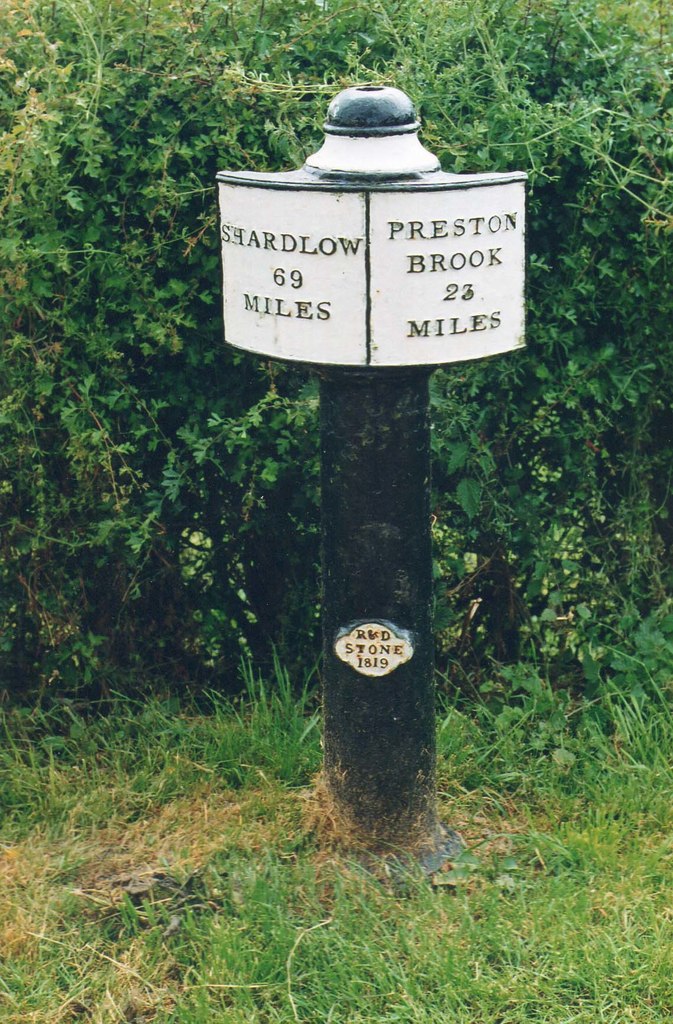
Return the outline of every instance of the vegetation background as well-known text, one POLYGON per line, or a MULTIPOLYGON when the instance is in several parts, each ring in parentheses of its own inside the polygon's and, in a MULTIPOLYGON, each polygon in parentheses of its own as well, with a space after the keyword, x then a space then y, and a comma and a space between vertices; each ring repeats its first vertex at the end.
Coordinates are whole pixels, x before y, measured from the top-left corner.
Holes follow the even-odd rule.
POLYGON ((0 6, 0 888, 0 1017, 9 1024, 372 1024, 669 1024, 672 1014, 673 647, 671 478, 673 473, 672 12, 664 0, 153 0, 5 0, 0 6), (419 106, 424 140, 450 171, 526 169, 530 176, 528 349, 433 375, 440 811, 468 843, 466 853, 448 870, 397 893, 376 884, 314 837, 307 788, 321 761, 317 696, 302 684, 319 648, 317 388, 307 372, 238 355, 222 346, 215 176, 218 168, 277 169, 296 166, 319 144, 328 99, 354 82, 388 83, 405 89, 419 106))
POLYGON ((299 165, 320 144, 325 107, 335 91, 357 82, 391 83, 407 91, 419 106, 425 144, 453 171, 526 169, 530 176, 528 351, 435 374, 433 388, 438 663, 448 687, 492 697, 520 686, 510 668, 522 660, 560 689, 591 694, 606 673, 633 684, 616 648, 646 660, 655 675, 670 659, 673 641, 670 591, 673 356, 670 342, 673 305, 671 15, 665 3, 603 4, 593 0, 480 0, 476 2, 345 0, 149 0, 134 5, 111 0, 16 0, 2 5, 0 316, 0 676, 4 692, 66 695, 192 684, 226 686, 243 654, 269 666, 274 648, 288 666, 313 665, 318 654, 318 502, 317 385, 305 371, 236 354, 222 346, 215 175, 218 168, 280 169, 299 165))

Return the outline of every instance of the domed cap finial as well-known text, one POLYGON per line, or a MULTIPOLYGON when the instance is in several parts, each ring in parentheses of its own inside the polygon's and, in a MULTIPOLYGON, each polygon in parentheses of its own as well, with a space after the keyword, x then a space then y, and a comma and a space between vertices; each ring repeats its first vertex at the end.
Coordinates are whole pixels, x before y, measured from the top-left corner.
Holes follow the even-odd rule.
POLYGON ((325 139, 320 149, 308 157, 304 165, 307 171, 325 174, 356 176, 366 179, 388 180, 437 171, 440 167, 437 157, 424 148, 418 138, 419 122, 412 102, 404 92, 396 88, 379 86, 355 86, 339 93, 330 103, 325 129, 325 139))
POLYGON ((398 89, 390 87, 366 85, 345 89, 333 99, 328 109, 326 122, 324 126, 327 134, 355 137, 370 137, 405 134, 416 132, 420 126, 412 101, 405 93, 398 89))

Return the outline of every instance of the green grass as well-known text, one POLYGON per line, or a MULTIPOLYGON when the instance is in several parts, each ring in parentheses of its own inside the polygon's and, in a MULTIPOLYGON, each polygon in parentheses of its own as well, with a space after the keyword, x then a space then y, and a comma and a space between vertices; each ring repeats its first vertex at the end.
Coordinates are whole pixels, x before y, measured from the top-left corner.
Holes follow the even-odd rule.
POLYGON ((8 1024, 84 1022, 223 1024, 332 1021, 336 1024, 469 1024, 670 1022, 673 1015, 673 771, 673 726, 667 706, 656 697, 647 702, 607 692, 587 708, 569 707, 547 746, 539 740, 549 723, 533 702, 520 717, 446 706, 439 715, 440 789, 443 817, 462 831, 470 852, 432 884, 412 880, 403 893, 390 891, 327 851, 319 851, 306 823, 306 791, 320 763, 317 701, 309 691, 296 701, 285 674, 264 685, 248 673, 248 696, 235 707, 213 696, 206 709, 180 708, 176 702, 119 703, 105 715, 84 718, 71 704, 53 712, 7 710, 1 723, 0 772, 0 1019, 8 1024))

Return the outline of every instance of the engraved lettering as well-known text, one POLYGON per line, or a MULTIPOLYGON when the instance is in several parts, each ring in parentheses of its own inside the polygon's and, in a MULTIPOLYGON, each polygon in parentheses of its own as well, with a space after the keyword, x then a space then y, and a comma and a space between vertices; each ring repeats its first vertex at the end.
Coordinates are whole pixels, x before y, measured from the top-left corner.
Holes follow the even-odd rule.
POLYGON ((416 337, 429 337, 430 320, 425 320, 419 324, 419 322, 414 320, 415 321, 409 321, 409 332, 407 336, 411 338, 416 337))
POLYGON ((289 253, 297 252, 303 255, 320 255, 330 257, 339 252, 346 256, 358 255, 365 240, 361 237, 352 238, 327 236, 317 237, 307 234, 295 235, 289 232, 278 234, 269 231, 223 223, 221 227, 221 236, 223 243, 227 243, 273 251, 289 253))
POLYGON ((351 254, 356 255, 363 240, 362 238, 350 239, 339 237, 339 242, 345 255, 351 254))
POLYGON ((469 266, 474 269, 484 266, 489 267, 502 265, 503 261, 500 257, 502 247, 492 248, 487 251, 476 249, 468 253, 460 251, 449 253, 431 253, 426 256, 422 254, 410 254, 406 255, 407 265, 407 273, 427 273, 447 272, 451 270, 461 270, 469 266))
POLYGON ((424 338, 462 335, 470 333, 479 333, 491 329, 497 329, 501 324, 501 311, 495 311, 491 314, 483 313, 477 313, 465 318, 457 317, 430 319, 422 321, 408 321, 409 331, 406 337, 413 338, 420 337, 424 338))
POLYGON ((405 240, 462 237, 466 235, 481 236, 485 229, 491 234, 496 234, 517 229, 517 214, 502 212, 485 216, 466 218, 460 217, 450 221, 443 219, 434 219, 426 222, 417 220, 401 221, 388 221, 388 240, 405 240))
POLYGON ((282 297, 262 296, 243 293, 244 310, 259 314, 276 317, 293 318, 300 320, 311 320, 315 319, 324 321, 331 319, 331 303, 325 300, 315 303, 311 300, 296 300, 292 303, 282 297))
POLYGON ((307 244, 309 240, 309 236, 300 236, 300 240, 301 244, 300 251, 302 254, 315 255, 317 251, 317 247, 308 248, 307 244))

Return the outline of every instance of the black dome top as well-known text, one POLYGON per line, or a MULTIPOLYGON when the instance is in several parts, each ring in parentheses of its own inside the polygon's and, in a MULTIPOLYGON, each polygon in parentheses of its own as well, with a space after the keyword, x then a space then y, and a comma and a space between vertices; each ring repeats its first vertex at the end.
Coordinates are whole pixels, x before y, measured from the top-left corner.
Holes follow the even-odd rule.
POLYGON ((355 137, 367 137, 408 133, 415 132, 420 127, 413 104, 405 93, 395 88, 379 86, 359 86, 344 90, 333 99, 328 109, 327 120, 324 127, 328 134, 345 135, 355 137))

